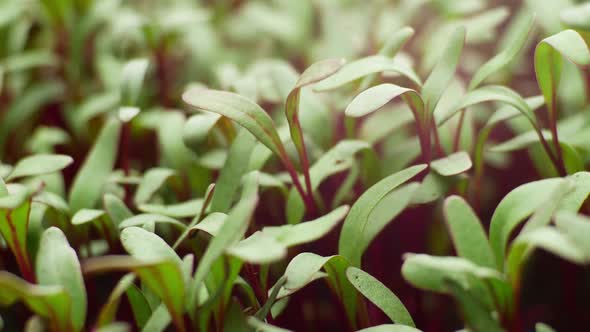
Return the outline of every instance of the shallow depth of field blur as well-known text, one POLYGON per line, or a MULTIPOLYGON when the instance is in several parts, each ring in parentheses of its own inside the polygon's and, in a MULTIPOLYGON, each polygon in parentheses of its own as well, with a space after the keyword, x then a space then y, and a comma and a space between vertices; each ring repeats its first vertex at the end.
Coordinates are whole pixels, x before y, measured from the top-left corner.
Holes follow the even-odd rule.
POLYGON ((417 331, 489 331, 584 331, 590 326, 590 218, 588 163, 590 159, 590 2, 567 0, 0 0, 0 331, 281 331, 417 331))

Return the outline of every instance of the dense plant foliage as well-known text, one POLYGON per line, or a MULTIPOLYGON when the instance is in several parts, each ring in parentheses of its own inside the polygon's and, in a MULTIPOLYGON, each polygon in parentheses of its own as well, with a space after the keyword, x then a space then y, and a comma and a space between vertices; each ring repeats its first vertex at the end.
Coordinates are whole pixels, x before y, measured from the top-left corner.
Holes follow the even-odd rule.
POLYGON ((542 331, 583 329, 588 323, 587 265, 590 261, 590 202, 589 144, 590 50, 590 5, 568 0, 489 1, 485 0, 270 1, 118 0, 2 0, 0 10, 0 331, 281 331, 294 330, 393 331, 542 331))

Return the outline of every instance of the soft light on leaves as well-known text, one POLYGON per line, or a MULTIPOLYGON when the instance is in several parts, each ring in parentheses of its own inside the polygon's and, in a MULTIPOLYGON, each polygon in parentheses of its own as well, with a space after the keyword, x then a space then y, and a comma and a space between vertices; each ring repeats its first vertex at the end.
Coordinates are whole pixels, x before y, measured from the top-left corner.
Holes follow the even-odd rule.
POLYGON ((271 118, 262 108, 252 101, 237 94, 218 90, 210 90, 199 88, 194 88, 188 90, 183 93, 182 98, 192 108, 220 114, 235 121, 249 131, 261 142, 278 156, 283 158, 284 154, 284 148, 271 118))
POLYGON ((534 59, 536 76, 538 84, 545 99, 549 114, 549 120, 554 124, 558 119, 556 106, 557 90, 561 76, 562 66, 562 56, 575 64, 579 66, 586 66, 590 64, 590 52, 585 42, 579 34, 573 30, 565 30, 544 39, 536 46, 534 59))
POLYGON ((208 113, 206 114, 196 114, 190 117, 186 122, 183 128, 183 140, 187 146, 192 148, 200 146, 205 140, 209 134, 215 126, 221 117, 219 114, 212 114, 208 113))
POLYGON ((135 280, 135 276, 132 274, 127 274, 121 278, 109 296, 106 303, 102 307, 99 314, 97 321, 97 326, 100 327, 105 326, 111 323, 115 320, 117 310, 119 306, 122 297, 135 280))
POLYGON ((186 331, 182 317, 184 311, 185 293, 185 284, 180 265, 173 261, 160 259, 158 260, 149 259, 144 261, 128 256, 103 256, 86 260, 83 267, 85 274, 91 274, 102 273, 112 271, 132 271, 163 301, 168 309, 176 327, 180 331, 186 331))
POLYGON ((132 217, 133 215, 131 211, 127 207, 123 201, 118 197, 112 194, 106 194, 103 198, 103 202, 104 208, 108 214, 115 227, 116 227, 124 220, 132 217))
MULTIPOLYGON (((427 165, 417 165, 393 174, 380 181, 364 192, 358 200, 354 204, 344 222, 339 241, 339 254, 349 260, 353 266, 360 266, 360 262, 363 252, 380 230, 368 232, 375 221, 370 218, 372 211, 379 205, 383 198, 397 187, 415 176, 425 169, 427 165)), ((380 229, 384 226, 380 219, 377 223, 381 224, 380 229)))
POLYGON ((586 31, 590 30, 590 3, 581 3, 579 4, 562 10, 560 14, 561 21, 569 27, 574 29, 586 31))
POLYGON ((5 271, 0 271, 0 287, 2 291, 0 295, 0 305, 5 306, 11 305, 16 301, 23 301, 32 311, 41 316, 47 318, 52 329, 56 331, 66 331, 71 328, 71 300, 65 289, 60 286, 48 286, 31 284, 5 271))
POLYGON ((224 253, 226 249, 239 241, 243 236, 249 223, 251 217, 258 202, 258 177, 257 172, 252 172, 247 175, 244 185, 241 200, 230 212, 220 229, 217 236, 213 237, 201 259, 197 268, 194 274, 192 283, 189 290, 189 309, 195 308, 198 291, 201 285, 213 264, 224 253))
POLYGON ((138 206, 139 210, 146 213, 166 216, 174 218, 180 218, 193 217, 199 214, 202 209, 203 205, 203 199, 197 198, 199 199, 195 199, 183 202, 168 205, 152 204, 142 204, 138 206))
POLYGON ((213 236, 216 236, 223 225, 227 217, 227 214, 219 212, 213 212, 205 217, 204 219, 195 225, 190 228, 189 234, 192 234, 198 231, 202 231, 207 233, 213 236))
POLYGON ((473 76, 469 84, 468 90, 474 90, 490 76, 497 72, 511 63, 525 45, 526 41, 533 26, 535 16, 527 13, 525 19, 526 23, 519 26, 519 29, 511 35, 506 43, 506 47, 499 53, 497 54, 481 66, 473 76))
POLYGON ((367 273, 357 268, 351 267, 346 270, 347 278, 356 289, 386 314, 393 322, 414 327, 415 325, 408 311, 398 297, 379 281, 367 273))
POLYGON ((474 105, 481 103, 494 101, 503 103, 512 106, 528 119, 536 129, 537 125, 534 114, 524 99, 516 92, 506 87, 497 85, 488 85, 469 92, 462 99, 454 109, 442 118, 436 120, 439 126, 443 124, 460 111, 474 105))
POLYGON ((445 284, 448 279, 458 282, 463 286, 468 286, 472 276, 481 279, 494 279, 500 281, 504 280, 502 276, 495 270, 488 268, 480 267, 465 259, 457 257, 449 257, 433 256, 422 254, 406 254, 402 269, 402 276, 410 283, 418 288, 439 292, 449 292, 445 284))
POLYGON ((449 155, 443 158, 435 160, 431 162, 430 167, 439 174, 443 176, 450 176, 459 174, 471 169, 472 163, 468 153, 464 151, 460 151, 449 155))
POLYGON ((481 300, 467 289, 458 283, 452 280, 447 280, 447 286, 454 297, 460 304, 466 324, 471 330, 478 331, 500 332, 504 331, 499 322, 494 318, 492 314, 481 300))
POLYGON ((292 141, 296 148, 305 177, 307 190, 311 191, 311 184, 309 176, 309 160, 304 140, 304 137, 299 118, 300 97, 301 89, 324 79, 332 75, 340 69, 345 62, 341 59, 328 59, 313 64, 303 72, 288 96, 285 105, 285 113, 289 127, 292 141))
POLYGON ((175 262, 180 266, 182 263, 180 258, 172 248, 160 237, 151 232, 139 227, 130 227, 123 229, 120 236, 122 245, 129 254, 135 258, 142 260, 160 260, 165 259, 175 262))
POLYGON ((294 225, 272 226, 263 228, 262 232, 271 236, 284 245, 289 247, 311 242, 316 240, 322 237, 328 233, 345 217, 349 210, 349 207, 345 205, 337 208, 325 215, 314 220, 308 221, 294 225))
POLYGON ((243 175, 247 173, 250 158, 256 144, 255 138, 248 132, 244 130, 239 133, 229 149, 227 158, 221 170, 215 185, 216 189, 213 193, 211 204, 211 211, 227 213, 228 212, 243 175))
POLYGON ((74 214, 71 221, 73 225, 80 225, 88 223, 98 219, 105 215, 105 213, 103 210, 91 209, 81 209, 74 214))
MULTIPOLYGON (((490 243, 496 258, 498 268, 503 271, 503 263, 508 240, 512 232, 524 219, 530 215, 549 199, 554 192, 567 179, 554 178, 530 182, 522 185, 513 190, 503 198, 497 207, 492 217, 490 228, 490 243)), ((576 184, 574 191, 565 196, 558 209, 558 210, 577 211, 588 195, 587 178, 586 173, 576 173, 568 178, 576 184)))
POLYGON ((8 181, 18 178, 23 177, 35 176, 59 171, 65 168, 71 164, 73 160, 70 156, 64 155, 42 154, 37 154, 20 160, 15 166, 10 174, 6 179, 8 181))
POLYGON ((28 192, 25 188, 19 187, 18 192, 13 192, 0 198, 0 233, 15 257, 17 263, 24 277, 30 282, 35 281, 27 248, 27 236, 29 229, 29 216, 31 208, 31 202, 28 198, 28 192))
POLYGON ((346 64, 337 72, 333 75, 321 81, 314 85, 313 90, 319 92, 333 90, 368 75, 386 71, 391 71, 399 73, 405 76, 418 86, 421 86, 421 80, 412 69, 399 61, 391 58, 380 55, 374 55, 357 60, 346 64))
POLYGON ((590 221, 588 217, 570 212, 563 211, 556 214, 555 221, 557 228, 561 231, 583 252, 586 261, 590 261, 590 243, 586 240, 590 234, 590 221))
POLYGON ((421 90, 421 94, 427 109, 429 113, 432 113, 448 84, 453 77, 461 55, 465 41, 466 29, 463 27, 459 27, 454 32, 449 40, 445 50, 433 69, 421 90))
POLYGON ((61 230, 55 227, 51 227, 42 234, 36 261, 36 271, 37 280, 40 285, 53 286, 60 286, 65 289, 71 301, 71 323, 76 331, 82 330, 86 319, 87 299, 86 291, 79 262, 75 250, 71 248, 65 236, 61 230))
POLYGON ((384 325, 380 325, 367 328, 356 331, 358 332, 422 332, 422 331, 413 327, 399 324, 382 324, 384 325))
POLYGON ((122 221, 119 225, 119 229, 136 226, 143 226, 148 224, 163 223, 167 223, 173 225, 179 229, 183 230, 187 227, 182 222, 176 219, 163 215, 157 214, 147 213, 145 214, 140 214, 126 219, 122 221))
POLYGON ((288 296, 296 292, 308 284, 318 279, 326 276, 326 274, 320 271, 326 263, 338 256, 329 256, 325 257, 312 253, 304 252, 294 257, 285 270, 284 276, 286 277, 287 281, 281 288, 278 295, 278 299, 288 296))
POLYGON ((419 95, 415 90, 406 88, 389 83, 385 83, 370 88, 364 91, 354 98, 345 110, 345 115, 353 117, 360 117, 376 111, 398 96, 403 96, 410 106, 414 106, 412 109, 418 121, 424 118, 424 106, 419 95))
POLYGON ((148 201, 154 194, 165 182, 169 178, 175 174, 174 170, 166 168, 152 168, 145 173, 135 192, 134 201, 137 206, 148 201))
POLYGON ((256 264, 269 264, 282 259, 287 256, 287 249, 286 245, 280 242, 274 237, 261 232, 256 232, 249 237, 226 249, 226 253, 231 256, 233 256, 247 263, 256 264))
POLYGON ((544 323, 536 323, 535 326, 535 332, 555 332, 555 330, 548 325, 544 323))
POLYGON ((495 268, 496 262, 486 235, 481 223, 478 217, 465 200, 458 196, 451 196, 445 200, 444 207, 444 213, 447 225, 456 251, 458 255, 480 266, 495 268))
POLYGON ((70 190, 69 199, 70 209, 75 212, 83 208, 93 208, 102 195, 104 186, 108 179, 115 163, 118 149, 118 145, 121 126, 121 122, 115 118, 111 118, 106 122, 82 166, 77 173, 70 190))
POLYGON ((149 63, 147 59, 135 59, 126 63, 122 70, 121 77, 121 100, 123 106, 133 106, 137 104, 144 78, 148 68, 149 63))

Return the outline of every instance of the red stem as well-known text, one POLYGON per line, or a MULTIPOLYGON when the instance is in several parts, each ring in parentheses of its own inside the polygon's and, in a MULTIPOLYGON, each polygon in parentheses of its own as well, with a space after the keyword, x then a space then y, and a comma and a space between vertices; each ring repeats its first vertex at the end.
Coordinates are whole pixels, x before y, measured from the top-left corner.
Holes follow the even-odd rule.
POLYGON ((312 193, 307 194, 304 190, 297 174, 295 168, 283 147, 280 147, 280 151, 281 159, 286 168, 289 173, 294 185, 304 201, 307 211, 312 214, 315 214, 315 205, 314 201, 312 197, 312 193))
POLYGON ((453 152, 457 152, 459 149, 461 133, 463 126, 465 115, 465 110, 462 110, 460 114, 459 122, 454 135, 453 146, 453 152))

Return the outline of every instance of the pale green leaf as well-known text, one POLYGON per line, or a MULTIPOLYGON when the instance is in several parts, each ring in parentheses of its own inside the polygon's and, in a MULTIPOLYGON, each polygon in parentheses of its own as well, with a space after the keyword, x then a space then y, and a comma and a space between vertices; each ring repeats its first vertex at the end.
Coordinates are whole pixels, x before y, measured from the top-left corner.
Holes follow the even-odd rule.
POLYGON ((431 162, 430 167, 439 174, 443 176, 451 176, 459 174, 471 169, 472 163, 468 153, 464 151, 460 151, 449 155, 443 158, 435 160, 431 162))
POLYGON ((104 186, 108 179, 114 166, 116 160, 121 126, 121 122, 114 118, 110 118, 105 124, 96 140, 94 145, 88 154, 82 166, 79 170, 75 177, 69 193, 69 199, 70 209, 75 212, 83 208, 93 208, 102 195, 104 186))
MULTIPOLYGON (((366 231, 372 228, 373 221, 370 217, 373 211, 387 195, 397 187, 415 176, 426 168, 426 165, 417 165, 393 174, 380 181, 364 192, 358 200, 354 204, 344 222, 339 241, 339 253, 344 257, 350 261, 352 266, 360 266, 360 262, 363 251, 367 248, 369 244, 380 230, 368 232, 366 231)), ((384 227, 383 220, 379 220, 380 228, 384 227)))
POLYGON ((445 200, 444 207, 444 212, 446 223, 450 233, 456 251, 458 255, 480 266, 492 268, 495 268, 496 262, 485 232, 479 219, 468 203, 459 196, 451 196, 445 200))
POLYGON ((35 176, 45 174, 57 172, 69 166, 73 161, 72 157, 65 155, 43 154, 38 154, 36 155, 30 156, 20 160, 15 166, 10 174, 6 179, 8 181, 18 178, 23 177, 35 176))
POLYGON ((337 72, 333 75, 317 83, 313 86, 314 91, 326 91, 336 89, 344 85, 352 82, 367 75, 383 72, 396 72, 405 76, 418 86, 421 86, 421 80, 412 69, 399 61, 382 55, 374 55, 357 60, 346 64, 337 72))
POLYGON ((152 168, 145 173, 142 178, 136 190, 134 198, 134 203, 137 205, 148 202, 149 200, 166 181, 175 174, 174 170, 166 168, 152 168))
POLYGON ((415 325, 408 311, 398 297, 379 281, 367 273, 355 267, 351 267, 346 270, 346 274, 348 279, 356 289, 380 309, 394 322, 400 324, 414 327, 415 325))
POLYGON ((55 227, 51 227, 42 234, 36 261, 36 273, 38 284, 49 286, 60 286, 64 288, 71 300, 71 323, 76 331, 80 331, 84 326, 86 318, 87 300, 86 291, 80 265, 75 250, 71 248, 65 236, 61 230, 55 227))

